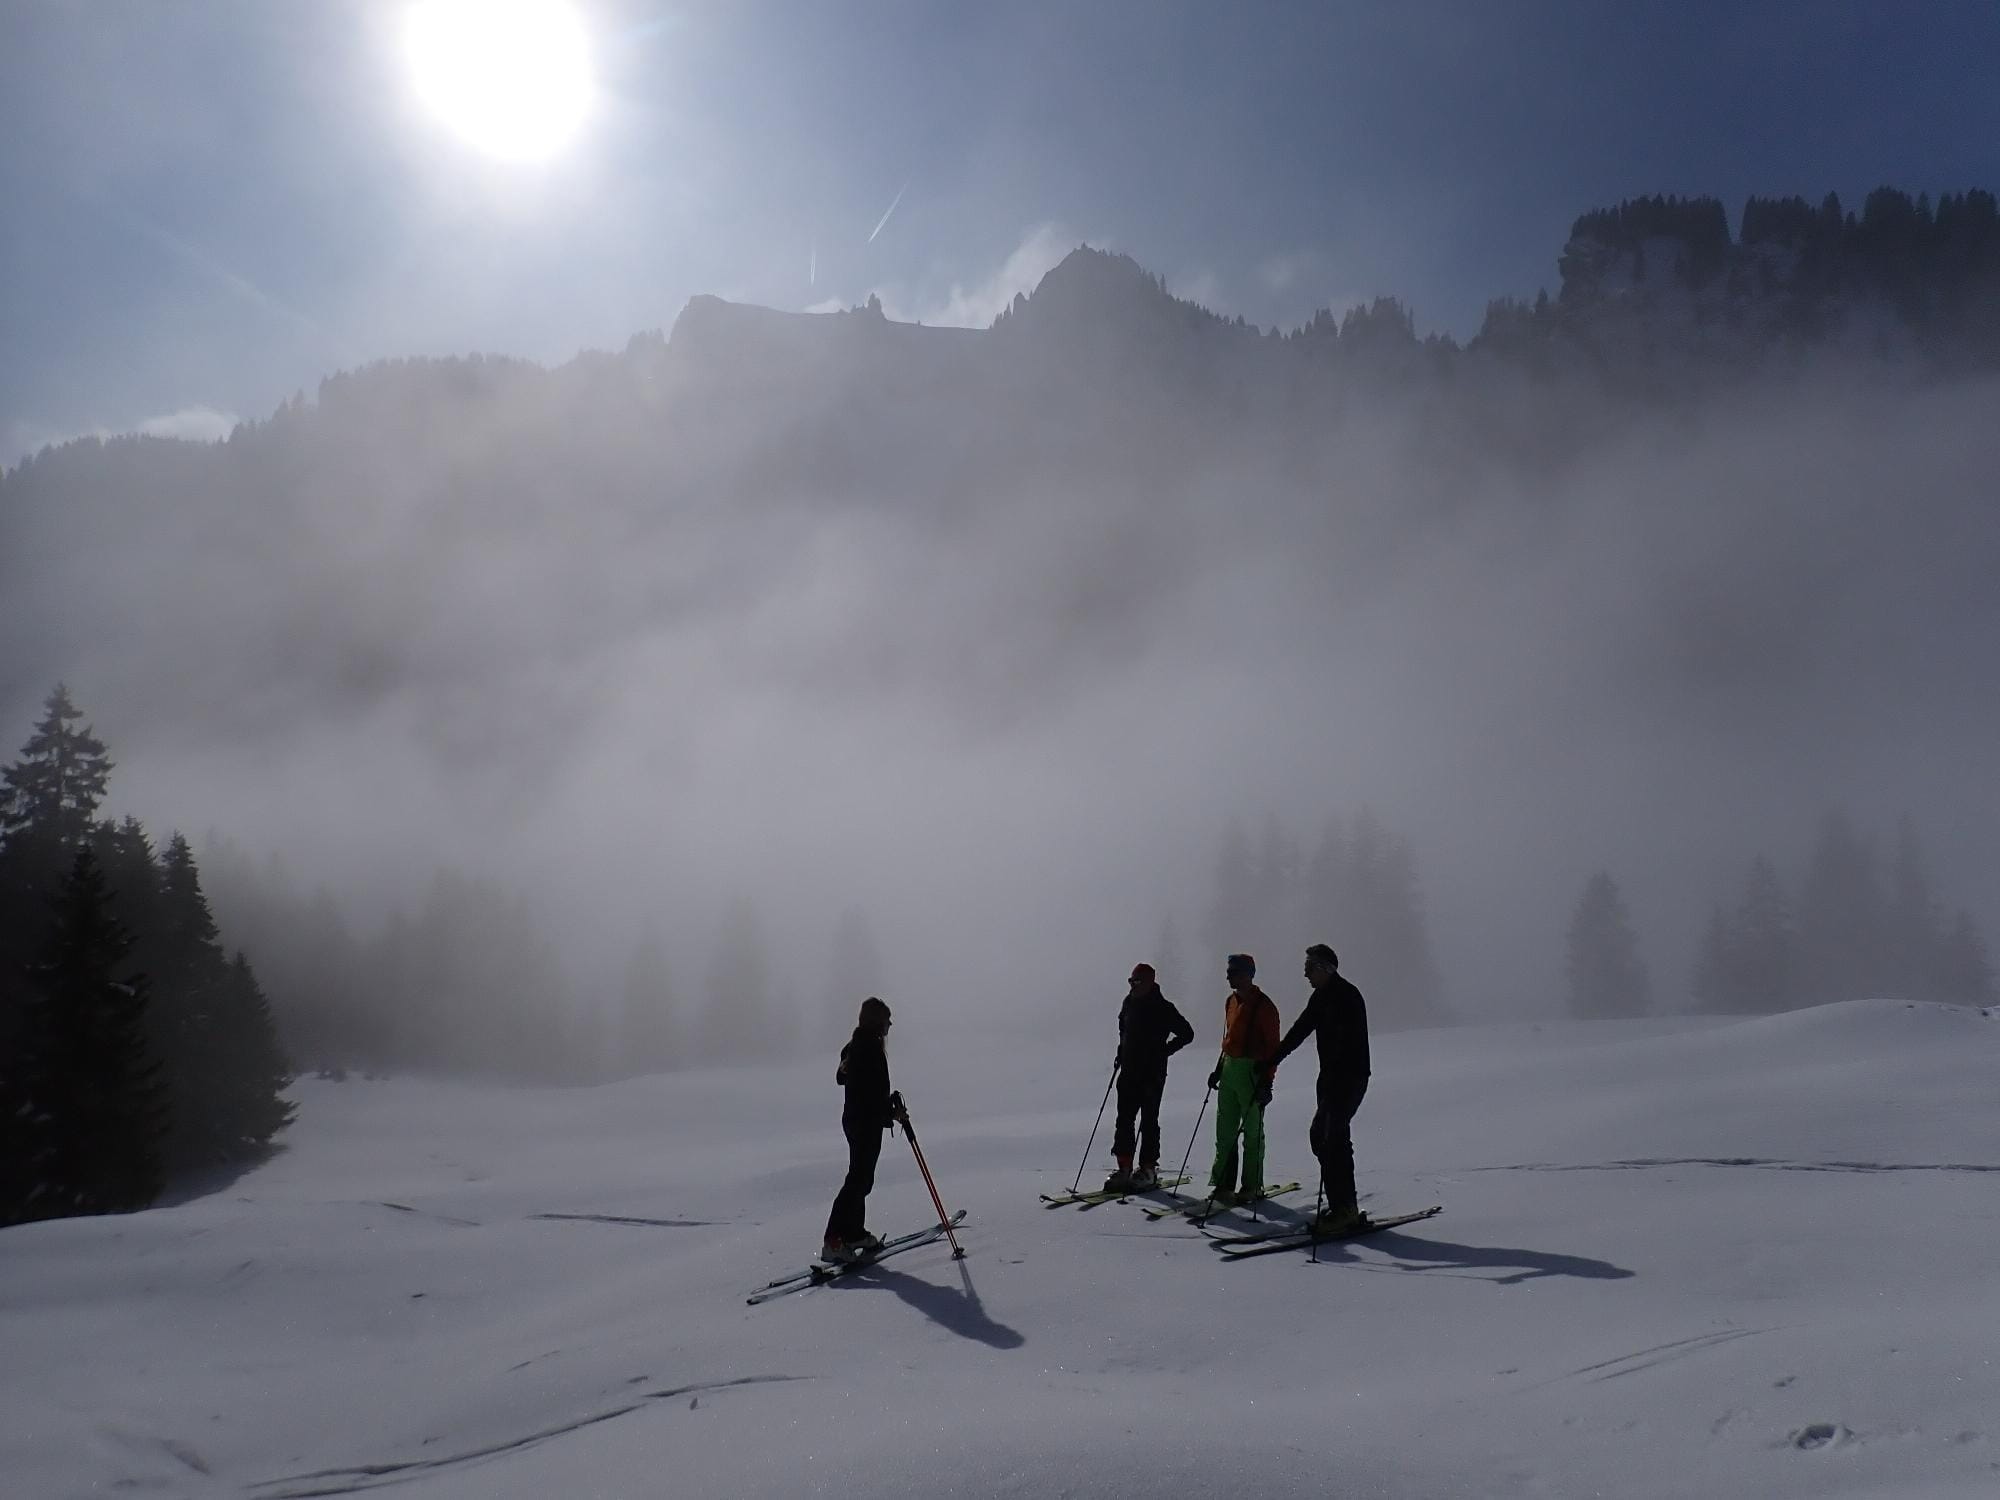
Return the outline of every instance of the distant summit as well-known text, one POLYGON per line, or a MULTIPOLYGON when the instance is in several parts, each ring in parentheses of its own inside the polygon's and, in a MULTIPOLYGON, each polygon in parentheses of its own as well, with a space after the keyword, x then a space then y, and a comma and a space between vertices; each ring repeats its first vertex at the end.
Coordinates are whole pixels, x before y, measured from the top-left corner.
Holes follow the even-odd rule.
POLYGON ((976 372, 1017 378, 1056 371, 1098 379, 1122 374, 1187 388, 1278 389, 1299 378, 1427 378, 1469 353, 1558 377, 1644 393, 1799 364, 1819 353, 1867 360, 1904 359, 1943 369, 2000 368, 2000 204, 1983 189, 1932 198, 1883 187, 1852 213, 1831 193, 1815 205, 1800 197, 1749 199, 1733 235, 1728 212, 1716 197, 1640 197, 1578 216, 1556 261, 1556 294, 1492 302, 1480 332, 1464 350, 1448 336, 1420 337, 1411 311, 1391 297, 1339 312, 1325 307, 1292 331, 1263 330, 1170 293, 1164 279, 1128 255, 1082 244, 1000 313, 989 330, 937 329, 892 322, 876 301, 832 315, 783 313, 697 296, 682 314, 670 342, 696 379, 784 385, 799 377, 926 385, 976 372))
POLYGON ((1031 294, 1017 294, 1011 306, 996 318, 994 328, 1033 334, 1067 333, 1081 326, 1108 325, 1130 329, 1160 327, 1181 330, 1222 330, 1241 326, 1191 301, 1177 298, 1167 291, 1164 279, 1144 269, 1129 255, 1096 249, 1086 244, 1073 251, 1046 274, 1031 294))

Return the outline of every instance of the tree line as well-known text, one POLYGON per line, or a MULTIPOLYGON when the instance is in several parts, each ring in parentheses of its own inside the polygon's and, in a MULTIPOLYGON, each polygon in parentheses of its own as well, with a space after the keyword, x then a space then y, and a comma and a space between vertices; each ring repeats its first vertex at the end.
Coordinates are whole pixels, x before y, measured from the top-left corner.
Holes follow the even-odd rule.
MULTIPOLYGON (((1996 999, 1996 977, 1982 931, 1968 909, 1954 907, 1940 895, 1912 819, 1902 818, 1888 849, 1838 810, 1825 814, 1802 868, 1787 882, 1772 859, 1759 852, 1749 862, 1739 889, 1713 904, 1692 963, 1688 992, 1702 1011, 1732 1014, 1768 1013, 1849 999, 1894 997, 1983 1007, 1996 999)), ((1653 987, 1628 905, 1611 873, 1600 870, 1590 878, 1572 914, 1566 937, 1566 990, 1570 1011, 1583 1016, 1637 1016, 1655 1009, 1653 987)))
MULTIPOLYGON (((1223 955, 1247 951, 1259 960, 1261 973, 1291 976, 1310 943, 1329 942, 1340 954, 1341 968, 1367 994, 1373 1023, 1385 1027, 1438 1025, 1449 1019, 1430 936, 1429 917, 1411 841, 1389 828, 1375 812, 1366 808, 1352 814, 1329 814, 1310 837, 1300 837, 1274 815, 1267 815, 1254 839, 1239 822, 1226 828, 1216 855, 1212 894, 1201 934, 1214 963, 1198 977, 1220 987, 1223 955)), ((1160 967, 1163 984, 1173 970, 1160 967)), ((1179 946, 1170 936, 1162 946, 1179 946)))
POLYGON ((776 972, 761 910, 746 896, 727 902, 697 963, 687 963, 655 929, 641 932, 601 1001, 579 992, 543 917, 527 899, 488 878, 440 868, 415 904, 394 910, 373 934, 358 934, 329 890, 306 888, 282 856, 254 857, 233 841, 213 837, 203 849, 218 912, 255 952, 271 983, 280 1030, 301 1069, 326 1076, 412 1070, 548 1083, 592 1082, 690 1067, 785 1058, 848 1035, 860 998, 883 989, 883 960, 870 923, 857 906, 839 916, 813 989, 795 994, 776 972))
POLYGON ((114 762, 60 684, 45 701, 43 717, 0 783, 0 1224, 144 1207, 170 1183, 259 1157, 294 1115, 284 1093, 292 1078, 265 995, 246 956, 224 950, 190 845, 176 832, 162 854, 136 818, 115 823, 96 817, 114 762))

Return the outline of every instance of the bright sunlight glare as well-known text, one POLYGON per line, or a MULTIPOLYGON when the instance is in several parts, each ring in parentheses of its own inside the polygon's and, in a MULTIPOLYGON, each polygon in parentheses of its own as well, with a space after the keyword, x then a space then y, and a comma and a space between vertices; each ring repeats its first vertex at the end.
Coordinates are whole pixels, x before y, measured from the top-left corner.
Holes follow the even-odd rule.
POLYGON ((503 161, 527 163, 547 160, 572 139, 582 122, 592 95, 592 73, 587 36, 577 12, 562 0, 422 0, 409 11, 406 35, 408 57, 420 95, 445 123, 479 150, 503 161))

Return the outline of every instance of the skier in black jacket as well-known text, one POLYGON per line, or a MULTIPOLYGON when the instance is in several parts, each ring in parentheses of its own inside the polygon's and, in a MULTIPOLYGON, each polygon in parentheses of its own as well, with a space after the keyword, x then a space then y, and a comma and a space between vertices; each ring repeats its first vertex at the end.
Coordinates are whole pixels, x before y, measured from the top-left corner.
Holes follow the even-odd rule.
POLYGON ((854 1261, 880 1248, 882 1241, 865 1227, 866 1198, 872 1189, 884 1130, 906 1121, 900 1096, 891 1089, 885 1044, 892 1022, 890 1009, 880 998, 870 997, 862 1002, 855 1031, 841 1052, 836 1078, 845 1091, 841 1125, 849 1146, 849 1170, 829 1213, 820 1259, 830 1262, 854 1261))
POLYGON ((1308 1139, 1320 1166, 1328 1204, 1313 1226, 1320 1232, 1343 1232, 1360 1223, 1350 1126, 1367 1090, 1371 1072, 1366 1006, 1360 991, 1338 973, 1338 958, 1331 946, 1317 943, 1307 950, 1303 975, 1313 987, 1311 998, 1262 1070, 1262 1094, 1268 1099, 1271 1078, 1280 1062, 1300 1046, 1308 1035, 1317 1033, 1320 1066, 1317 1085, 1317 1108, 1308 1139))
POLYGON ((1159 1108, 1167 1075, 1167 1058, 1194 1039, 1193 1027, 1160 990, 1153 967, 1142 962, 1134 967, 1119 1017, 1119 1045, 1115 1063, 1118 1070, 1118 1108, 1113 1146, 1117 1167, 1105 1183, 1106 1191, 1143 1191, 1157 1186, 1160 1148, 1159 1108), (1133 1162, 1135 1144, 1139 1147, 1137 1171, 1133 1162), (1139 1126, 1135 1143, 1135 1115, 1139 1126))

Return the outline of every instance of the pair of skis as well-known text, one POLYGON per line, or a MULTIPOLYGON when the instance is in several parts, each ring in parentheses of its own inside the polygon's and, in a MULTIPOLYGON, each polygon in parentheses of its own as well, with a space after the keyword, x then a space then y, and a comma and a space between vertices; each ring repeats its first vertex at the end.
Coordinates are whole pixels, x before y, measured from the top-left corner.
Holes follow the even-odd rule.
POLYGON ((1179 1216, 1200 1224, 1222 1213, 1240 1208, 1253 1210, 1259 1205, 1300 1189, 1301 1184, 1297 1181, 1270 1186, 1257 1199, 1242 1203, 1220 1203, 1212 1197, 1147 1207, 1143 1210, 1149 1219, 1158 1220, 1179 1216))
POLYGON ((1442 1212, 1442 1205, 1434 1205, 1418 1211, 1398 1215, 1365 1218, 1345 1230, 1332 1233, 1318 1233, 1308 1228, 1288 1227, 1258 1234, 1216 1237, 1217 1250, 1228 1259, 1241 1259, 1357 1238, 1428 1219, 1442 1212))
POLYGON ((1082 1192, 1067 1191, 1056 1194, 1040 1194, 1045 1207, 1050 1209, 1068 1206, 1086 1209, 1110 1202, 1124 1202, 1133 1197, 1152 1192, 1168 1190, 1188 1182, 1190 1178, 1177 1176, 1160 1180, 1146 1188, 1129 1187, 1121 1189, 1104 1189, 1082 1192))
POLYGON ((830 1282, 850 1273, 873 1265, 887 1257, 944 1239, 950 1228, 966 1219, 967 1211, 961 1208, 946 1222, 886 1240, 878 1250, 848 1262, 819 1262, 801 1272, 773 1280, 747 1297, 745 1303, 753 1305, 769 1299, 830 1282))

